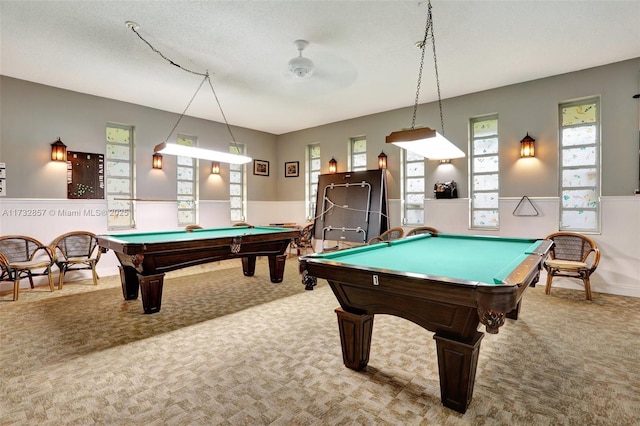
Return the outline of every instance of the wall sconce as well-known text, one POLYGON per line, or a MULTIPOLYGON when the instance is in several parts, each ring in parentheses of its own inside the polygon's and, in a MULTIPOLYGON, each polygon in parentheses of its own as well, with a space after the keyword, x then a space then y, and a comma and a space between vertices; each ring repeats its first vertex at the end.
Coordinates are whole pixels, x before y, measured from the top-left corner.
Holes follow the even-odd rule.
POLYGON ((337 161, 332 156, 332 158, 329 162, 329 173, 336 173, 337 171, 337 161))
POLYGON ((440 162, 438 163, 443 164, 449 164, 451 163, 451 159, 443 159, 438 161, 440 162))
POLYGON ((211 165, 211 174, 214 175, 219 175, 220 173, 220 163, 218 162, 212 162, 211 165))
POLYGON ((535 139, 529 136, 527 131, 526 136, 520 141, 521 145, 521 153, 520 151, 521 158, 530 157, 534 157, 535 155, 535 146, 534 148, 535 139))
POLYGON ((66 145, 58 138, 55 142, 51 144, 51 161, 66 161, 67 157, 66 145))
POLYGON ((382 151, 378 156, 378 168, 381 169, 387 169, 387 155, 382 151))
POLYGON ((152 165, 153 163, 153 169, 162 169, 163 161, 163 157, 162 155, 158 153, 154 153, 153 156, 153 160, 152 165))

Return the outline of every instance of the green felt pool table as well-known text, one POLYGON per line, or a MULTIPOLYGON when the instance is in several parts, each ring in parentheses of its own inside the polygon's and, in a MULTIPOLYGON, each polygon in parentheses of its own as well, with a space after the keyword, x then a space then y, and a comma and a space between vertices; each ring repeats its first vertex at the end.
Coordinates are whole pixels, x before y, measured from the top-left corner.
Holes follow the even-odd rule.
POLYGON ((225 228, 197 229, 189 232, 181 230, 177 231, 107 234, 96 236, 101 249, 110 249, 114 251, 120 263, 120 273, 124 300, 137 299, 139 290, 142 294, 143 310, 148 314, 160 311, 164 276, 166 272, 205 263, 233 258, 242 258, 244 276, 254 276, 256 256, 268 256, 271 282, 278 283, 282 281, 286 257, 285 252, 291 240, 299 235, 299 230, 287 228, 269 227, 236 226, 225 228))
POLYGON ((481 322, 489 333, 496 333, 507 317, 517 319, 522 296, 527 287, 537 282, 542 263, 552 245, 551 241, 545 240, 440 234, 435 235, 425 234, 383 243, 327 253, 312 254, 299 258, 299 265, 306 288, 311 290, 319 278, 327 279, 340 305, 336 310, 344 362, 347 367, 358 371, 368 364, 374 314, 389 314, 407 319, 434 333, 437 347, 442 404, 464 414, 471 401, 481 339, 485 335, 477 330, 481 322))

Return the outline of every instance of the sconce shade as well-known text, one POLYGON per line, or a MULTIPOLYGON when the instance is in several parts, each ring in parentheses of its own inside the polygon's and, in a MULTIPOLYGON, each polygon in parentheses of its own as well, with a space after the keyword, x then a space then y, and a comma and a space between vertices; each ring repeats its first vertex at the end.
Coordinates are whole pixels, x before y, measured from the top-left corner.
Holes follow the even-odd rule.
POLYGON ((158 153, 154 153, 153 155, 152 166, 153 164, 153 169, 162 169, 163 157, 162 155, 158 153))
POLYGON ((337 171, 337 161, 332 156, 332 158, 329 162, 329 173, 336 173, 337 171))
POLYGON ((220 163, 215 161, 211 163, 211 174, 218 175, 220 174, 220 163))
POLYGON ((465 156, 464 152, 436 131, 427 127, 408 129, 393 132, 386 137, 386 143, 390 143, 431 160, 447 160, 457 158, 462 158, 465 156))
POLYGON ((217 151, 200 148, 181 145, 172 143, 163 142, 155 146, 154 152, 159 153, 172 155, 189 157, 233 164, 245 164, 253 160, 250 157, 217 151))
POLYGON ((383 150, 378 156, 378 168, 381 169, 387 169, 387 155, 386 155, 383 150))
POLYGON ((521 152, 520 154, 522 158, 529 157, 534 157, 535 155, 535 139, 529 136, 527 131, 526 136, 520 141, 521 145, 521 152))
POLYGON ((66 161, 67 155, 66 145, 58 138, 55 142, 51 144, 51 161, 66 161))

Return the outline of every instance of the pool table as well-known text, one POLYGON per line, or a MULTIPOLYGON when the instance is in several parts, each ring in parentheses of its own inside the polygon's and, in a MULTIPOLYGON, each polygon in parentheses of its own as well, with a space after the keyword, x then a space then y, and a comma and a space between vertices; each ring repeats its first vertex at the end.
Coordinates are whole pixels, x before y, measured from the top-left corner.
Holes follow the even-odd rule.
POLYGON ((336 310, 344 364, 349 368, 360 371, 368 364, 374 314, 387 314, 405 318, 434 333, 438 360, 442 404, 463 414, 471 402, 481 340, 485 334, 477 330, 481 322, 489 333, 496 333, 507 317, 517 319, 521 299, 527 287, 537 282, 542 263, 552 245, 552 241, 546 240, 441 234, 423 234, 392 241, 333 252, 312 254, 299 258, 299 266, 306 289, 312 289, 319 277, 327 280, 340 305, 336 310))
POLYGON ((141 292, 144 312, 148 314, 159 312, 161 307, 163 280, 166 272, 205 263, 233 258, 242 258, 244 276, 254 276, 256 256, 268 256, 271 282, 278 283, 282 281, 286 257, 285 252, 291 240, 299 235, 300 230, 273 227, 235 226, 226 228, 198 229, 187 232, 182 230, 178 231, 106 234, 97 236, 98 245, 104 250, 109 249, 114 251, 121 265, 119 266, 124 300, 137 300, 139 288, 141 292))

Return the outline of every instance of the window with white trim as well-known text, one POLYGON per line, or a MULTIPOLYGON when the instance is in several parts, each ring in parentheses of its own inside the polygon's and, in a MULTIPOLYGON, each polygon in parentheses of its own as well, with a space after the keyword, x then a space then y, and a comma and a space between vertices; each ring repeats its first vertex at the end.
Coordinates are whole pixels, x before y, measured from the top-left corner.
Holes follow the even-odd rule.
POLYGON ((559 139, 560 197, 560 230, 566 230, 588 232, 600 232, 600 151, 601 147, 600 128, 599 98, 590 98, 585 100, 563 103, 559 105, 560 134, 559 139))
POLYGON ((401 150, 402 172, 401 185, 402 183, 403 211, 403 225, 424 225, 425 176, 425 158, 408 150, 401 150))
POLYGON ((350 139, 350 149, 349 147, 350 155, 350 164, 349 171, 367 171, 367 143, 366 136, 361 136, 359 137, 355 137, 350 139))
MULTIPOLYGON (((181 226, 198 223, 197 206, 197 174, 197 161, 195 158, 183 156, 177 156, 177 205, 178 225, 181 226)), ((193 147, 197 146, 197 137, 178 134, 176 141, 178 145, 193 147)))
POLYGON ((470 119, 471 142, 470 157, 470 220, 471 228, 482 229, 499 229, 499 155, 498 116, 493 115, 470 119))
POLYGON ((107 224, 109 230, 128 229, 135 228, 134 211, 134 160, 133 126, 109 123, 106 125, 105 168, 106 195, 108 215, 107 224))
MULTIPOLYGON (((246 186, 245 165, 241 164, 229 164, 229 185, 230 219, 232 223, 246 221, 246 186)), ((238 155, 245 155, 245 148, 244 144, 231 144, 228 152, 238 155)))
POLYGON ((315 215, 317 199, 318 181, 321 173, 321 159, 320 157, 321 153, 320 144, 312 144, 307 146, 306 177, 306 208, 307 220, 311 221, 314 219, 315 215))

